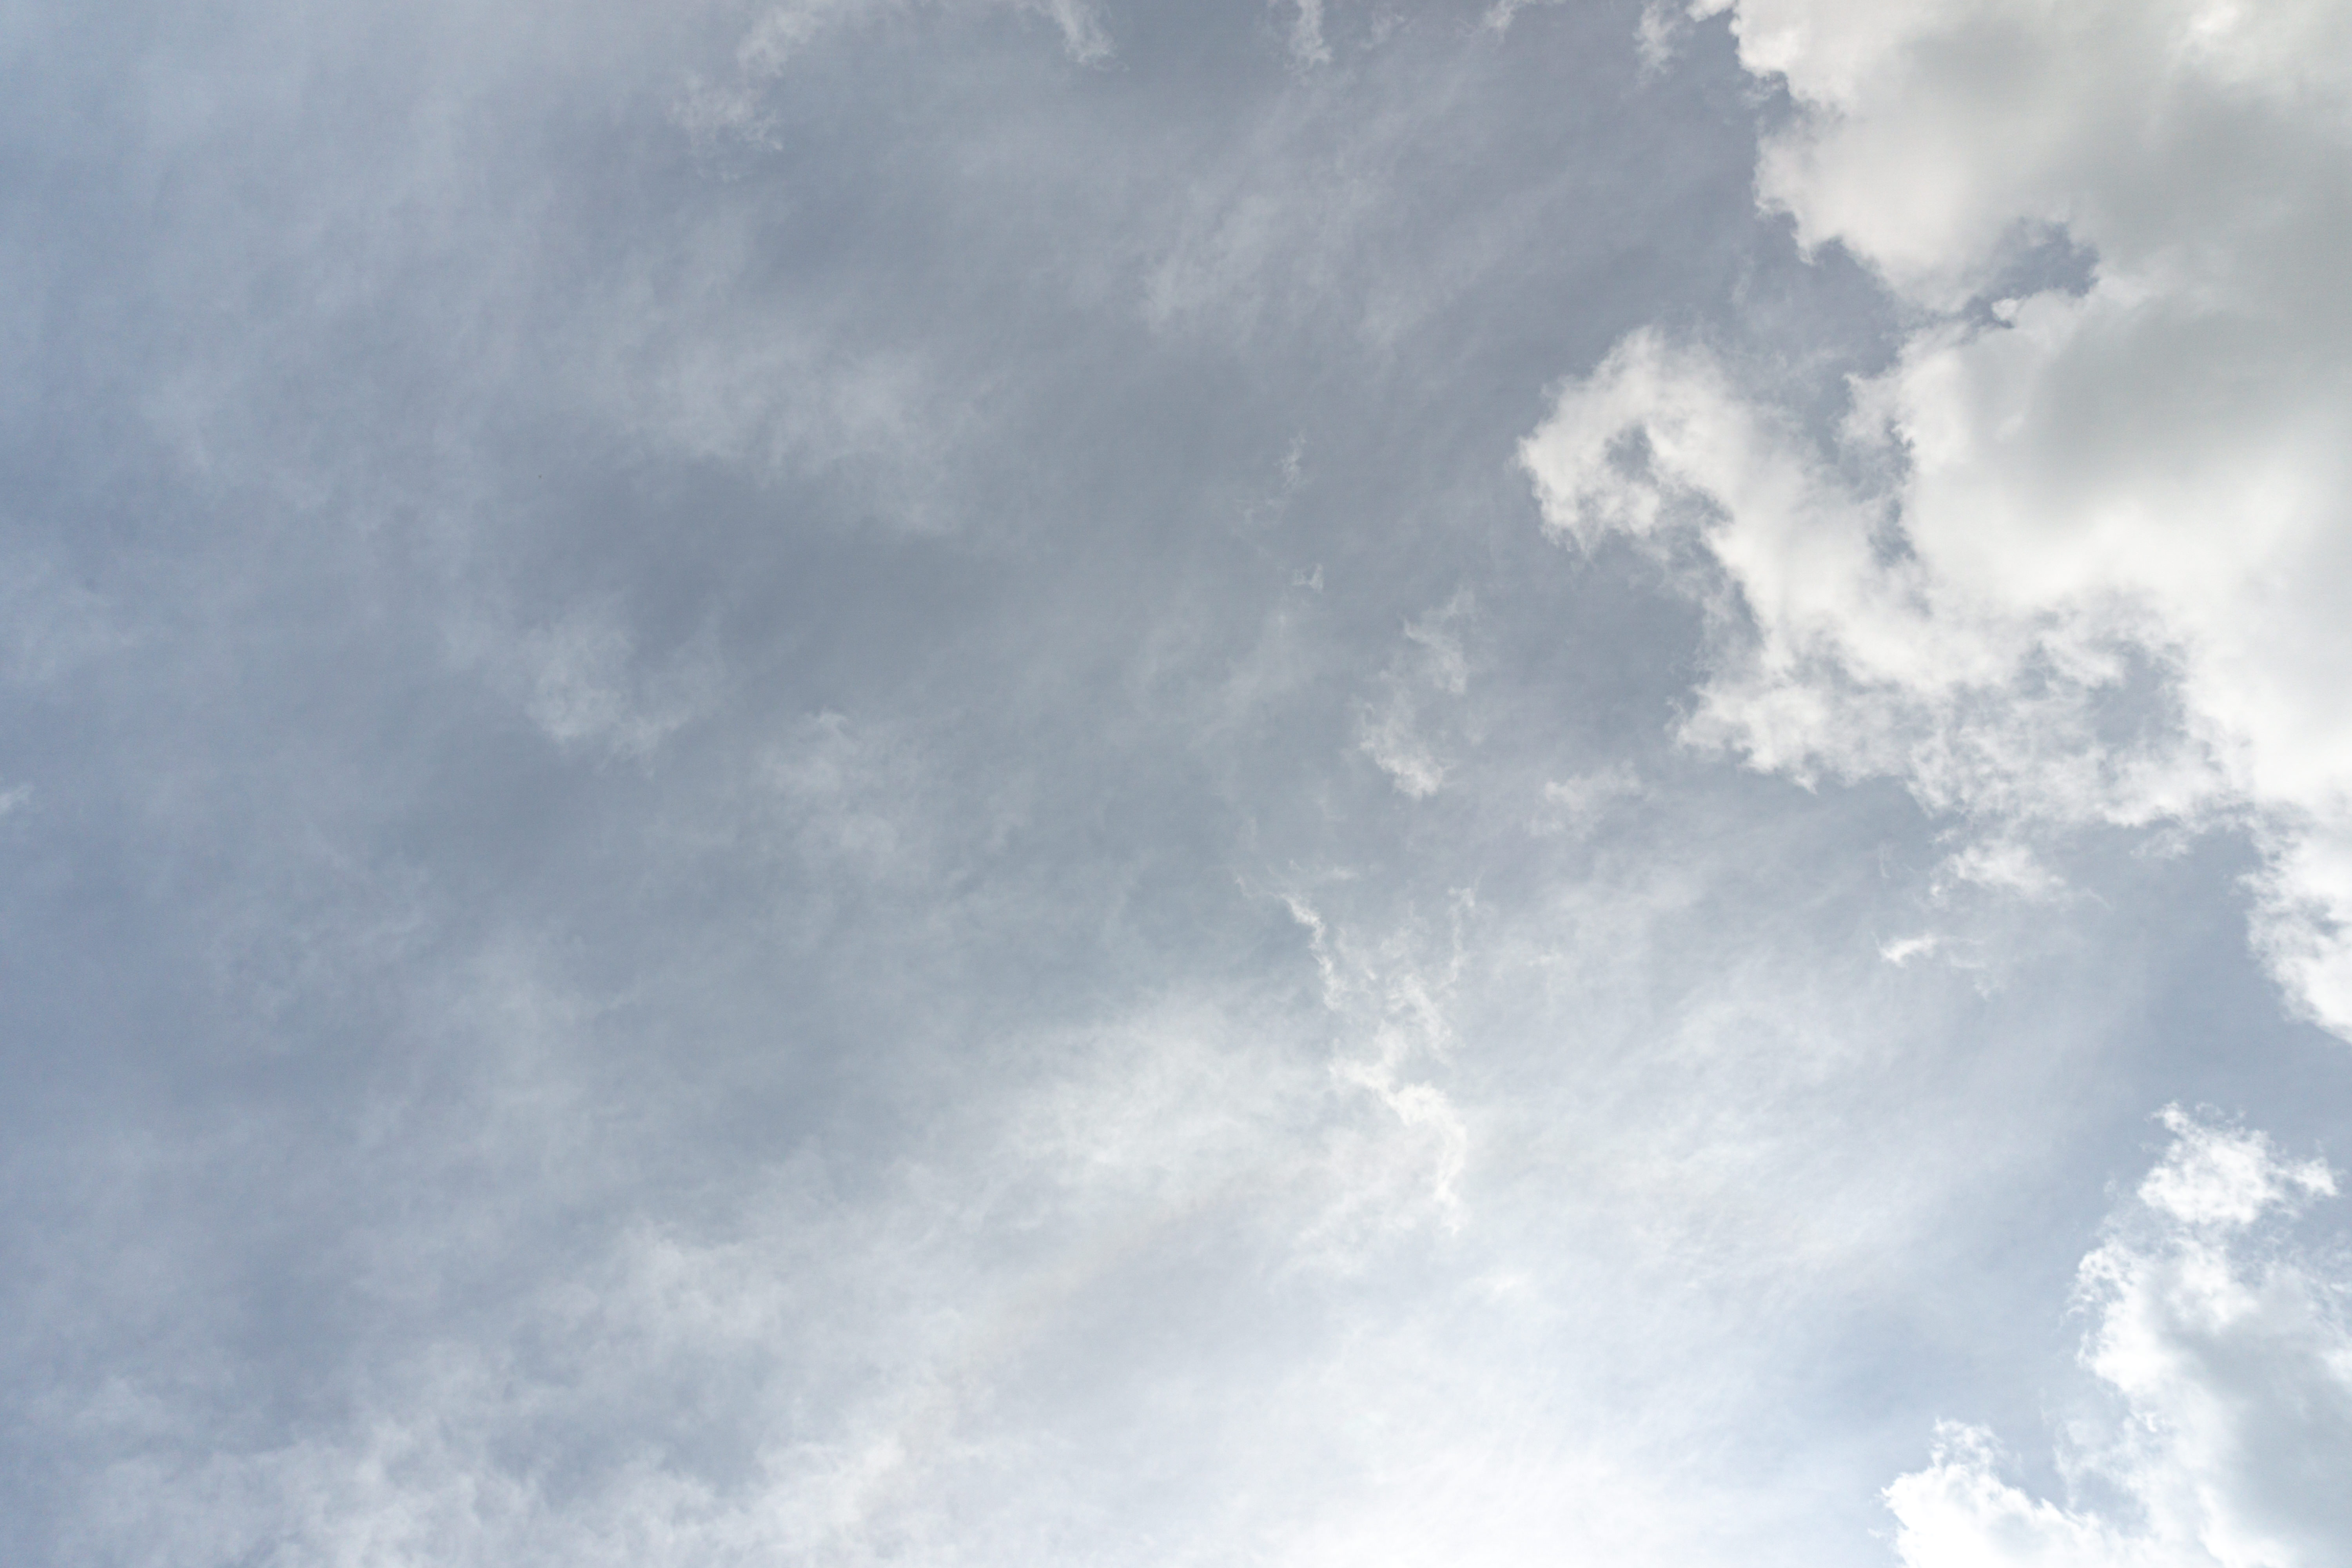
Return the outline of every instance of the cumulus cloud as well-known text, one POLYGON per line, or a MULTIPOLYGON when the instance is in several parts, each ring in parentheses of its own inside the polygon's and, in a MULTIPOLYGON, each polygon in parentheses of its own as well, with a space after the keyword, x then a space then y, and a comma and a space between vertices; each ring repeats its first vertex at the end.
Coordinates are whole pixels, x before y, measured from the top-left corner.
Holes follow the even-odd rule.
POLYGON ((2040 1500, 2002 1478, 2005 1458, 1990 1433, 1957 1425, 1941 1429, 1931 1465, 1895 1481, 1886 1497, 1900 1524, 1896 1545, 1908 1568, 2001 1568, 2011 1563, 2071 1568, 2296 1568, 2340 1562, 2352 1535, 2352 1507, 2341 1481, 2352 1463, 2352 1332, 2343 1313, 2348 1288, 2340 1263, 2292 1247, 2279 1228, 2313 1199, 2336 1194, 2334 1174, 2322 1161, 2290 1162, 2263 1135, 2170 1110, 2164 1114, 2174 1142, 2080 1270, 2080 1296, 2095 1319, 2082 1360, 2110 1396, 2110 1408, 2074 1430, 2064 1467, 2089 1501, 2040 1500))
POLYGON ((1792 776, 1898 777, 1931 806, 1999 826, 2242 822, 2264 847, 2253 940, 2299 1008, 2342 1035, 2352 1020, 2352 701, 2340 677, 2352 647, 2338 605, 2352 576, 2352 314, 2335 281, 2352 189, 2352 20, 2336 5, 1917 3, 1858 6, 1812 0, 1739 0, 1693 7, 1728 14, 1747 68, 1785 84, 1797 112, 1763 147, 1757 188, 1811 247, 1837 243, 1874 270, 1916 321, 1887 370, 1854 381, 1849 416, 1830 437, 1750 380, 1736 359, 1646 331, 1629 337, 1562 398, 1522 450, 1552 529, 1586 543, 1614 534, 1649 542, 1716 610, 1724 635, 1686 734, 1792 776), (2053 246, 2095 258, 2088 285, 2068 284, 2049 259, 2053 246))

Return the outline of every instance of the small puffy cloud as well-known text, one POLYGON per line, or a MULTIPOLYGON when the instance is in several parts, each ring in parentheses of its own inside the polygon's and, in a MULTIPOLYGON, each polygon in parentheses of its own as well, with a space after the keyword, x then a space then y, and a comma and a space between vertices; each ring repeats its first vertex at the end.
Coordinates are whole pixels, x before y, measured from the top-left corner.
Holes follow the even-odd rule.
POLYGON ((2265 1137, 2203 1124, 2172 1107, 2162 1117, 2177 1139, 2166 1160, 2142 1183, 2137 1194, 2146 1205, 2186 1226, 2243 1228, 2272 1209, 2292 1206, 2300 1196, 2335 1194, 2333 1173, 2322 1160, 2290 1165, 2280 1161, 2265 1137))
POLYGON ((1323 29, 1324 0, 1290 0, 1293 16, 1288 35, 1288 47, 1293 68, 1303 71, 1331 62, 1332 55, 1323 29))
POLYGON ((2063 890, 2063 881, 2041 862, 2029 846, 2011 840, 1976 842, 1947 858, 1939 868, 1939 885, 1948 882, 1965 883, 2006 892, 2031 900, 2046 900, 2063 890))
POLYGON ((1615 804, 1643 795, 1646 790, 1636 770, 1629 763, 1620 762, 1562 780, 1547 780, 1542 788, 1543 809, 1531 826, 1536 833, 1583 835, 1593 830, 1615 804))
POLYGON ((666 737, 710 706, 722 675, 714 647, 705 637, 656 669, 642 668, 628 628, 609 605, 594 605, 577 608, 521 639, 520 657, 529 688, 524 708, 534 723, 559 746, 635 759, 648 757, 666 737))
POLYGON ((2251 823, 2267 858, 2256 882, 2255 944, 2302 1012, 2352 1036, 2352 631, 2338 609, 2352 575, 2352 310, 2336 279, 2352 193, 2352 21, 2337 5, 1908 3, 1856 6, 1828 0, 1716 0, 1695 10, 1728 13, 1748 68, 1785 81, 1799 111, 1766 145, 1758 175, 1762 200, 1790 214, 1808 246, 1836 241, 1880 275, 1917 321, 1889 369, 1854 383, 1852 416, 1827 441, 1716 353, 1636 332, 1565 394, 1522 452, 1553 530, 1586 544, 1612 535, 1648 542, 1717 609, 1724 637, 1686 733, 1794 778, 1894 776, 1935 809, 1966 815, 2015 842, 2020 824, 2251 823), (2087 288, 2059 287, 2036 275, 2032 247, 2053 234, 2096 261, 2087 288))
POLYGON ((2164 1113, 2174 1142, 2081 1268, 2081 1298, 2095 1317, 2082 1358, 2114 1402, 2106 1418, 2077 1427, 2062 1468, 2084 1495, 2115 1500, 2059 1504, 2032 1496, 2003 1478, 2004 1458, 1990 1433, 1957 1426, 1941 1428, 1931 1464, 1888 1487, 1902 1561, 1911 1568, 2312 1568, 2342 1562, 2352 1549, 2352 1497, 2341 1481, 2352 1469, 2352 1334, 2342 1312, 2347 1287, 2339 1265, 2284 1245, 2273 1230, 2314 1197, 2334 1194, 2334 1177, 2323 1162, 2288 1163, 2262 1133, 2190 1118, 2175 1109, 2164 1113))
POLYGON ((1926 931, 1885 942, 1879 947, 1880 957, 1885 962, 1897 967, 1905 966, 1916 959, 1933 957, 1947 949, 1947 940, 1940 932, 1926 931))

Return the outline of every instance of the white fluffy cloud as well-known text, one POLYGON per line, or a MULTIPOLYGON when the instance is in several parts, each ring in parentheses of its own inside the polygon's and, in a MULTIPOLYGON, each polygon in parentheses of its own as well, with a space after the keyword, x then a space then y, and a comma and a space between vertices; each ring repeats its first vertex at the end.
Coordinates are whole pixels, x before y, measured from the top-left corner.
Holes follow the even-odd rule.
POLYGON ((1785 81, 1798 111, 1760 156, 1759 199, 1789 213, 1808 247, 1837 242, 1878 272, 1916 321, 1890 369, 1855 383, 1851 415, 1826 442, 1719 356, 1646 332, 1626 339, 1524 445, 1550 526, 1581 541, 1628 533, 1666 550, 1693 538, 1727 632, 1690 733, 1790 774, 1901 777, 1931 806, 2006 825, 2240 821, 2265 846, 2255 941, 2297 1005, 2337 1033, 2352 1033, 2352 633, 2338 607, 2352 574, 2352 313, 2337 284, 2352 197, 2352 14, 2329 3, 2018 4, 2011 0, 1925 0, 1857 6, 1823 0, 1701 0, 1696 12, 1728 11, 1748 68, 1785 81), (2087 289, 2046 286, 2059 233, 2096 262, 2087 289))
POLYGON ((2060 1506, 2036 1499, 2000 1478, 2000 1453, 1986 1432, 1947 1426, 1929 1468, 1900 1478, 1886 1493, 1899 1522, 1898 1549, 1909 1568, 2002 1568, 2011 1564, 2168 1568, 2288 1568, 2340 1562, 2352 1531, 2352 1508, 2341 1482, 2352 1462, 2352 1337, 2342 1315, 2346 1281, 2263 1230, 2336 1186, 2325 1163, 2284 1162, 2263 1135, 2196 1121, 2174 1110, 2166 1115, 2176 1140, 2081 1271, 2081 1294, 2097 1315, 2083 1359, 2121 1407, 2106 1420, 2078 1431, 2069 1477, 2116 1500, 2108 1507, 2060 1506))

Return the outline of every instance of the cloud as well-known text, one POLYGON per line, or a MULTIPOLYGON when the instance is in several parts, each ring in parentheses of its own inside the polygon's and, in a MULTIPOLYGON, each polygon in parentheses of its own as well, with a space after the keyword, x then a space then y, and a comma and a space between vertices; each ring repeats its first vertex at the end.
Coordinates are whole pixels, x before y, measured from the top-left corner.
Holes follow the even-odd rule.
POLYGON ((1748 70, 1783 80, 1801 110, 1795 122, 1768 140, 1758 174, 1762 198, 1792 213, 1807 243, 1842 242, 1874 265, 1906 297, 1946 309, 1992 285, 2019 226, 2062 225, 2100 252, 2103 291, 2139 284, 2141 303, 2253 304, 2273 290, 2318 290, 2326 275, 2326 234, 2345 196, 2347 176, 2336 153, 2347 132, 2343 98, 2352 80, 2352 19, 2326 0, 2286 0, 2256 7, 2223 0, 2095 0, 2058 9, 2018 0, 1916 0, 1884 5, 1837 0, 1699 0, 1694 15, 1727 14, 1748 70))
POLYGON ((231 1444, 142 1367, 55 1397, 74 1436, 105 1457, 79 1476, 66 1560, 223 1563, 267 1557, 390 1563, 1012 1563, 1048 1538, 1047 1562, 1218 1562, 1248 1540, 1290 1541, 1268 1560, 1318 1562, 1311 1542, 1351 1531, 1399 1470, 1446 1481, 1441 1495, 1386 1506, 1399 1527, 1514 1563, 1527 1557, 1484 1543, 1487 1510, 1556 1515, 1558 1489, 1592 1468, 1487 1426, 1475 1410, 1530 1394, 1350 1281, 1432 1227, 1440 1141, 1408 1113, 1416 1084, 1370 1093, 1344 1069, 1426 1058, 1444 1037, 1442 979, 1422 973, 1414 933, 1364 952, 1335 940, 1329 1010, 1343 1033, 1336 1060, 1309 1010, 1277 997, 1188 995, 941 1068, 952 1084, 918 1141, 861 1175, 857 1151, 730 1163, 706 1211, 630 1212, 519 1272, 516 1193, 482 1193, 484 1154, 521 1160, 594 1185, 599 1155, 565 1068, 599 1019, 520 954, 482 976, 472 1055, 505 1084, 451 1115, 446 1147, 372 1139, 352 1157, 408 1192, 465 1188, 463 1226, 404 1201, 361 1250, 373 1289, 418 1308, 420 1334, 373 1336, 328 1412, 231 1444), (468 1253, 492 1260, 498 1289, 460 1308, 468 1253), (1307 1339, 1328 1310, 1345 1311, 1361 1332, 1307 1339), (1536 1488, 1511 1467, 1559 1472, 1536 1488))
POLYGON ((1717 616, 1717 654, 1685 735, 1793 777, 1901 778, 1931 807, 1991 824, 2247 824, 2264 850, 2252 939, 2300 1011, 2352 1037, 2352 627, 2338 612, 2352 564, 2352 306, 2333 281, 2352 197, 2352 25, 2335 5, 1834 5, 1823 0, 1745 0, 1725 5, 1748 69, 1785 82, 1797 113, 1763 148, 1759 197, 1790 215, 1806 246, 1840 245, 1877 272, 1916 321, 1888 369, 1856 380, 1843 426, 1823 436, 1729 355, 1637 331, 1573 385, 1522 450, 1552 529, 1584 543, 1622 535, 1661 552, 1717 616), (2052 245, 2095 258, 2087 285, 2058 277, 2052 245))
MULTIPOLYGON (((1499 47, 1473 0, 1399 13, 1326 0, 1330 69, 1285 71, 1290 6, 1107 5, 1118 68, 1078 69, 1055 23, 984 0, 809 6, 319 12, 248 1, 112 26, 58 5, 34 96, 0 106, 42 174, 11 198, 6 287, 45 310, 0 571, 7 784, 37 790, 0 830, 0 1035, 13 1051, 0 1337, 24 1417, 0 1436, 0 1561, 860 1564, 1857 1563, 1950 1384, 1994 1364, 2042 1276, 2084 1250, 2051 1164, 2106 1162, 2115 1121, 2162 1101, 2167 1000, 2247 1014, 2231 953, 2143 976, 2206 930, 2183 856, 2132 929, 2085 891, 2053 957, 1979 994, 1958 962, 2005 963, 2018 889, 2099 884, 2026 820, 1944 834, 1887 789, 1820 795, 1662 752, 1693 622, 1621 574, 1580 570, 1531 530, 1510 453, 1547 375, 1655 314, 1720 321, 1727 279, 1790 253, 1747 196, 1752 132, 1719 27, 1643 82, 1629 4, 1529 10, 1499 47), (688 70, 744 88, 745 132, 688 136, 671 109, 688 70), (733 51, 771 14, 773 58, 733 51)), ((1711 372, 1763 475, 1839 497, 1878 471, 1816 453, 1738 362, 1655 338, 1660 366, 1711 372)), ((1689 544, 1710 503, 1685 486, 1650 532, 1745 645, 1734 583, 1689 544)), ((2129 714, 2058 683, 2045 705, 2096 740, 2129 714)), ((1599 477, 1638 503, 1644 455, 1602 434, 1599 477)), ((1901 554, 1858 505, 1860 578, 1901 554)), ((2166 671, 2125 650, 2129 700, 2166 671)))
MULTIPOLYGON (((728 135, 759 145, 771 143, 773 123, 764 103, 765 95, 800 56, 832 34, 866 21, 914 9, 915 0, 787 0, 764 11, 741 37, 733 52, 732 70, 716 81, 690 72, 671 108, 671 118, 705 147, 728 135)), ((1066 53, 1073 61, 1094 65, 1110 58, 1114 45, 1096 6, 1088 0, 973 0, 962 9, 1000 8, 1046 19, 1059 32, 1066 53)))
POLYGON ((1456 593, 1445 605, 1405 625, 1404 635, 1412 651, 1395 656, 1381 679, 1382 696, 1359 708, 1357 747, 1388 775, 1397 790, 1413 799, 1426 799, 1443 789, 1451 763, 1426 732, 1431 710, 1445 699, 1461 697, 1468 690, 1469 663, 1456 626, 1474 612, 1475 601, 1466 590, 1456 593))
POLYGON ((124 647, 131 639, 103 598, 72 579, 47 552, 11 548, 0 560, 0 678, 16 687, 57 689, 79 669, 124 647))
POLYGON ((1567 833, 1580 836, 1592 832, 1617 804, 1644 795, 1646 789, 1633 764, 1622 761, 1565 780, 1547 780, 1542 788, 1543 808, 1531 824, 1531 831, 1539 834, 1567 833))
POLYGON ((1337 1221, 1327 1221, 1325 1230, 1408 1225, 1426 1212, 1458 1224, 1461 1200, 1458 1189, 1471 1145, 1465 1119, 1433 1076, 1452 1056, 1455 1037, 1448 1009, 1465 963, 1465 926, 1475 910, 1475 894, 1462 889, 1450 900, 1448 952, 1441 962, 1426 955, 1424 933, 1411 926, 1367 950, 1333 928, 1303 897, 1286 899, 1292 917, 1308 931, 1326 1006, 1346 1026, 1349 1037, 1331 1064, 1336 1081, 1368 1093, 1391 1115, 1402 1137, 1351 1139, 1343 1133, 1334 1145, 1351 1195, 1337 1221))
POLYGON ((724 676, 713 645, 707 635, 677 652, 658 670, 642 669, 629 630, 610 604, 582 605, 522 637, 519 651, 526 690, 524 710, 545 735, 562 748, 638 760, 649 757, 667 736, 713 705, 724 676))
POLYGON ((1289 0, 1295 11, 1288 36, 1288 47, 1293 70, 1305 71, 1330 63, 1332 52, 1325 37, 1323 29, 1324 0, 1289 0))
POLYGON ((2083 1495, 2113 1500, 2051 1503, 2000 1478, 2005 1458, 1989 1432, 1953 1425, 1941 1429, 1931 1465, 1896 1479, 1885 1495, 1900 1524, 1895 1545, 1908 1568, 2295 1568, 2339 1562, 2352 1538, 2352 1507, 2341 1481, 2352 1464, 2352 1333, 2343 1312, 2348 1289, 2340 1262, 2295 1249, 2277 1230, 2313 1198, 2335 1194, 2334 1175, 2322 1162, 2286 1162, 2265 1136, 2169 1110, 2164 1115, 2174 1142, 2080 1269, 2080 1296, 2095 1319, 2082 1361, 2112 1397, 2109 1409, 2075 1427, 2062 1466, 2083 1495))
POLYGON ((1939 886, 1957 881, 2002 890, 2031 900, 2045 900, 2063 889, 2064 882, 2042 864, 2030 847, 2016 842, 1979 841, 1948 857, 1939 868, 1939 886))

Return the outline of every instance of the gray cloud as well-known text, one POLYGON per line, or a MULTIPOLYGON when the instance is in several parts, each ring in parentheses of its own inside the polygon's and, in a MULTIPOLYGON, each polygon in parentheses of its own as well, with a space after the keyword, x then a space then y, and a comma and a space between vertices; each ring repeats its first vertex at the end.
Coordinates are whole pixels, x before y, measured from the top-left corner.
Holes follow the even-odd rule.
MULTIPOLYGON (((1683 535, 1559 550, 1517 454, 1648 323, 1663 365, 1714 365, 1770 452, 1832 426, 1850 372, 1896 384, 1925 352, 1871 254, 1756 206, 1755 171, 1812 121, 1754 74, 1756 27, 1614 6, 1303 5, 786 5, 24 11, 0 26, 25 89, 0 104, 0 1021, 9 1217, 0 1227, 0 1554, 22 1563, 1169 1563, 1887 1562, 1883 1491, 1940 1418, 2021 1434, 2076 1364, 2058 1305, 2162 1103, 2228 1103, 2295 1149, 2341 1132, 2340 1052, 2282 1013, 2242 931, 2242 880, 2284 851, 2216 806, 2194 837, 1998 814, 1961 835, 1909 763, 1816 769, 1811 790, 1678 743, 1723 690, 1732 569, 1683 535)), ((2087 664, 2046 685, 2014 790, 2110 720, 2087 664)), ((1838 526, 1863 480, 1815 458, 1813 527, 1838 526)), ((1874 577, 1811 581, 1857 616, 1874 577)), ((2122 706, 2179 689, 2158 659, 2122 706)))

